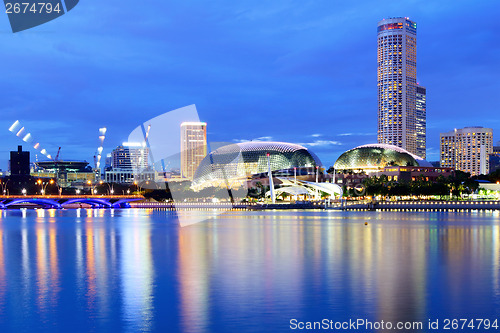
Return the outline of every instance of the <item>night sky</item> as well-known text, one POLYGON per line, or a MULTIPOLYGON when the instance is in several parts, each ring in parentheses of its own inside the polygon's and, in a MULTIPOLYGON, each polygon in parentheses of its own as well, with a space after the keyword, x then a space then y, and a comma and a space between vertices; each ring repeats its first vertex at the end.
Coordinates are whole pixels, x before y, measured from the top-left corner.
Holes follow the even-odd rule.
POLYGON ((23 142, 7 130, 17 118, 53 157, 61 145, 61 158, 92 160, 98 146, 98 127, 108 127, 104 155, 126 140, 130 132, 140 124, 167 111, 195 103, 201 120, 208 122, 208 140, 232 142, 256 139, 295 142, 311 148, 329 167, 342 152, 358 145, 376 142, 377 93, 376 80, 376 23, 384 18, 404 16, 417 22, 417 74, 419 83, 427 88, 428 161, 439 160, 439 133, 467 126, 493 127, 495 142, 500 140, 500 1, 335 1, 331 0, 215 1, 95 1, 83 0, 72 11, 53 21, 30 30, 12 34, 6 14, 0 19, 1 67, 0 169, 7 169, 8 153, 23 142))

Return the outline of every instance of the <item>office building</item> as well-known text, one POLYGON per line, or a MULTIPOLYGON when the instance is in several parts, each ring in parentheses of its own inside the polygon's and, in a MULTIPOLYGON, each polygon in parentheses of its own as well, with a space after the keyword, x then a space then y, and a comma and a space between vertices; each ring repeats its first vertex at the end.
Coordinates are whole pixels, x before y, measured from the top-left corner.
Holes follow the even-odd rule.
POLYGON ((493 151, 493 132, 491 128, 475 127, 467 127, 462 129, 456 129, 450 132, 440 134, 440 163, 441 167, 451 167, 464 172, 468 172, 472 175, 488 174, 489 170, 489 156, 493 151))
POLYGON ((493 151, 489 156, 489 173, 494 172, 499 169, 500 169, 500 142, 497 142, 497 145, 493 147, 493 151))
POLYGON ((183 178, 193 179, 195 173, 200 163, 207 154, 207 148, 206 123, 202 122, 182 122, 181 126, 181 174, 183 178))
POLYGON ((22 151, 22 146, 18 146, 18 151, 10 151, 10 175, 13 177, 25 177, 25 178, 30 176, 30 151, 22 151))
POLYGON ((417 151, 416 155, 420 156, 421 158, 426 159, 426 88, 417 84, 416 91, 416 119, 417 151))
POLYGON ((138 173, 143 170, 148 168, 148 161, 149 149, 143 145, 139 143, 133 143, 125 142, 120 146, 119 146, 112 151, 111 156, 111 166, 113 170, 119 169, 120 170, 126 170, 138 173))
POLYGON ((30 151, 22 151, 22 146, 18 146, 17 151, 11 151, 10 154, 9 167, 11 175, 1 180, 2 186, 3 194, 15 194, 19 195, 28 193, 29 194, 34 193, 34 189, 35 187, 33 178, 30 175, 30 151))
MULTIPOLYGON (((378 143, 392 145, 402 148, 425 159, 425 112, 421 112, 418 118, 416 105, 417 95, 417 68, 416 57, 417 37, 416 33, 417 29, 416 23, 406 18, 392 18, 383 20, 378 23, 377 63, 378 109, 378 143), (417 134, 420 129, 420 136, 417 134)), ((419 92, 421 108, 422 102, 424 89, 419 92)))

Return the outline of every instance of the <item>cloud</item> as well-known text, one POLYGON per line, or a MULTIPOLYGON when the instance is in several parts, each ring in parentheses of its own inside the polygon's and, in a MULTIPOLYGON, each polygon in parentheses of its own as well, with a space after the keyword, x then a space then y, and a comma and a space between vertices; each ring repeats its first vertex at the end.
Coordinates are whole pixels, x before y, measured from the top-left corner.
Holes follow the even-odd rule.
POLYGON ((314 147, 318 147, 333 146, 342 145, 342 143, 338 141, 326 140, 315 140, 317 141, 306 143, 299 143, 300 145, 314 147))
POLYGON ((256 138, 251 140, 245 139, 233 139, 233 141, 239 143, 255 141, 259 142, 264 141, 273 141, 273 137, 271 136, 264 136, 262 137, 256 138))
POLYGON ((341 134, 337 135, 339 136, 364 136, 377 135, 374 133, 343 133, 341 134))
POLYGON ((319 137, 323 135, 321 134, 313 134, 310 136, 315 137, 319 137))

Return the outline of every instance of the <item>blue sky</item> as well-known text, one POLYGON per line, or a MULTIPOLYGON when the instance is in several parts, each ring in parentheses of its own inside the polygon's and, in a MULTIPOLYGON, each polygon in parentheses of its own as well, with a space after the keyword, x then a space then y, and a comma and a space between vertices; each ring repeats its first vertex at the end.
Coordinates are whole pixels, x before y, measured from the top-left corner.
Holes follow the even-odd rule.
POLYGON ((98 146, 98 127, 107 126, 108 133, 104 146, 106 153, 126 139, 136 126, 162 113, 195 103, 201 119, 208 123, 209 140, 230 142, 260 138, 301 143, 314 150, 326 165, 331 165, 342 152, 358 145, 376 142, 377 93, 376 86, 376 26, 378 21, 386 17, 406 16, 418 23, 417 68, 418 82, 427 87, 428 143, 428 161, 438 160, 439 133, 466 126, 493 127, 495 140, 500 140, 500 22, 497 18, 500 8, 499 1, 336 1, 330 0, 304 1, 177 1, 82 1, 71 12, 47 24, 16 34, 11 33, 6 14, 0 21, 2 76, 0 83, 2 95, 0 126, 0 168, 7 169, 8 152, 23 142, 7 130, 17 118, 53 156, 61 145, 61 158, 91 160, 98 146))

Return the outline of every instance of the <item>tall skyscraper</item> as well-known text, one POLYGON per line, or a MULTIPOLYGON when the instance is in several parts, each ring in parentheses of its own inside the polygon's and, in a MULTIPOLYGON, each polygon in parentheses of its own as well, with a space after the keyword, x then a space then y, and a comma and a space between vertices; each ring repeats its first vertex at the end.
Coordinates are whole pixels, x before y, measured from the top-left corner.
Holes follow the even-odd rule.
POLYGON ((416 117, 417 149, 417 155, 424 159, 426 158, 426 88, 417 84, 416 91, 416 117))
POLYGON ((181 125, 181 175, 186 178, 193 179, 195 172, 203 158, 207 155, 207 143, 206 128, 207 124, 203 122, 183 122, 181 125))
POLYGON ((378 67, 377 74, 378 96, 378 143, 396 145, 425 159, 425 117, 418 117, 416 104, 417 94, 416 54, 417 40, 417 24, 407 18, 391 18, 380 21, 377 28, 378 36, 377 59, 378 67), (418 129, 421 133, 419 141, 418 129))
POLYGON ((475 127, 467 127, 462 129, 456 129, 450 132, 440 134, 440 167, 452 167, 458 170, 471 173, 472 176, 489 173, 489 155, 493 153, 493 132, 491 128, 475 127))

